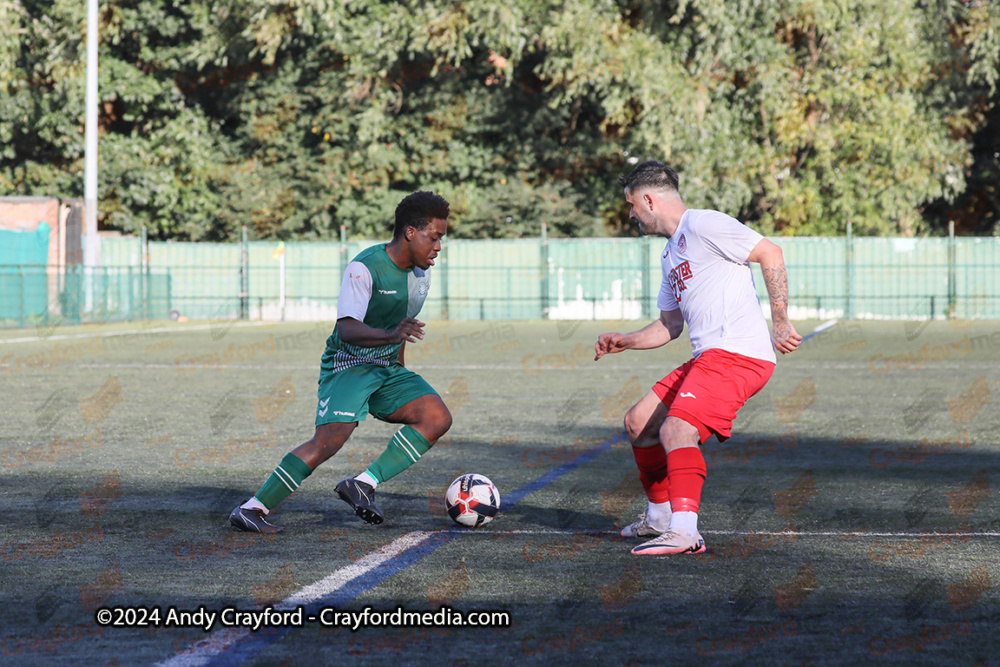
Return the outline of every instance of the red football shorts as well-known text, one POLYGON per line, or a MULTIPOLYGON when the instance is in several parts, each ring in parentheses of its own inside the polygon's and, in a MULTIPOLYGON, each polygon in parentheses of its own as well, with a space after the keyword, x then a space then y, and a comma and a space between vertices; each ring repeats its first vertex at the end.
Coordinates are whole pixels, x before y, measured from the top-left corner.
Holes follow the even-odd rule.
POLYGON ((700 356, 685 363, 653 386, 653 390, 669 409, 668 415, 679 418, 698 428, 702 444, 714 433, 721 442, 730 437, 732 422, 745 402, 763 388, 771 376, 775 367, 773 363, 715 348, 704 351, 700 356))

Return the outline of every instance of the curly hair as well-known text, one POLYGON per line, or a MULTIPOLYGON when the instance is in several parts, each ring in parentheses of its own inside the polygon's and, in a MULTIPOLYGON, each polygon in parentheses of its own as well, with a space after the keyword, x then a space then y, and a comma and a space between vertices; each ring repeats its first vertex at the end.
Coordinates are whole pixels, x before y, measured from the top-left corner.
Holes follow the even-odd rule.
POLYGON ((431 219, 447 219, 450 212, 450 204, 442 197, 432 192, 426 191, 418 191, 407 196, 398 204, 395 210, 395 222, 393 238, 397 239, 402 237, 406 227, 411 226, 418 230, 423 229, 431 219))

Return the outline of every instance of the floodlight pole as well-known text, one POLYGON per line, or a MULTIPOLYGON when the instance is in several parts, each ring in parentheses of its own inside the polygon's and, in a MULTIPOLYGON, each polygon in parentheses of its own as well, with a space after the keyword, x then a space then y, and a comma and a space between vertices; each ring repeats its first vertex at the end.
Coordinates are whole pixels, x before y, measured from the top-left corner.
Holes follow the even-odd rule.
POLYGON ((101 262, 100 241, 97 231, 98 146, 97 126, 99 101, 98 94, 98 0, 88 0, 86 49, 87 55, 86 80, 85 135, 85 183, 84 194, 85 216, 84 264, 88 269, 99 266, 101 262))

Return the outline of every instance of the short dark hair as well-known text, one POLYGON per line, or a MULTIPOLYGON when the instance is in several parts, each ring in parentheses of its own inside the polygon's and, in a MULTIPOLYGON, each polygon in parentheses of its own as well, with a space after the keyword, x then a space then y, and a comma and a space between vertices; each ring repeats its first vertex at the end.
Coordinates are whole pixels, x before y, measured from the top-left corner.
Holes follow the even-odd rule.
POLYGON ((618 181, 621 186, 633 192, 643 188, 651 187, 679 193, 679 178, 675 170, 669 166, 654 160, 649 160, 639 164, 627 175, 620 176, 618 181))
POLYGON ((450 212, 450 204, 442 197, 432 192, 426 191, 419 191, 405 197, 396 207, 395 214, 394 239, 402 237, 406 227, 411 226, 419 230, 425 228, 431 219, 447 219, 450 212))

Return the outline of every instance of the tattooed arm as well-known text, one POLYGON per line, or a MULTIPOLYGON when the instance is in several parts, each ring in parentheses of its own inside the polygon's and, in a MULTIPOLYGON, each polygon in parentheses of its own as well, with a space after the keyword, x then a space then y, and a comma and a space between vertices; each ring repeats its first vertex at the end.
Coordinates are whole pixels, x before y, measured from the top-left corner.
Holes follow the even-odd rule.
POLYGON ((788 281, 781 248, 764 238, 755 247, 747 260, 761 264, 762 272, 769 297, 772 316, 773 328, 772 339, 776 348, 783 354, 795 351, 802 339, 788 319, 788 281))

